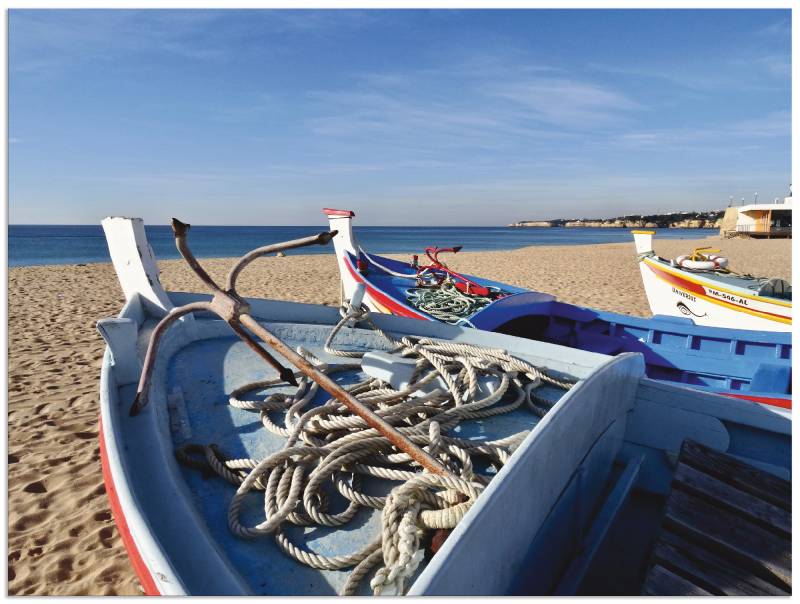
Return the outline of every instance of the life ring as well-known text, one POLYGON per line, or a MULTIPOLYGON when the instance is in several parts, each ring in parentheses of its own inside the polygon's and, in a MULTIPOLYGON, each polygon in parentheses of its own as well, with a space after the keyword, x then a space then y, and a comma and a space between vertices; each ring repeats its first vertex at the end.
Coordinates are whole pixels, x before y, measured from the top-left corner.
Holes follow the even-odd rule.
POLYGON ((705 260, 692 260, 689 254, 677 257, 674 262, 678 267, 694 270, 714 270, 725 269, 728 265, 728 258, 714 254, 705 257, 705 260))

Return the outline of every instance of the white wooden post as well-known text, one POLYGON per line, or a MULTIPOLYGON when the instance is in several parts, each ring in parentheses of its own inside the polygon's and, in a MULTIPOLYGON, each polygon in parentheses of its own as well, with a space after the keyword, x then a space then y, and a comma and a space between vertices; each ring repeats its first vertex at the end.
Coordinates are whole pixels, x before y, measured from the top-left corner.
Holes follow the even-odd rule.
POLYGON ((357 249, 352 230, 352 219, 355 215, 353 211, 324 208, 323 211, 328 218, 331 230, 336 230, 337 234, 333 240, 338 265, 340 273, 340 304, 353 297, 356 282, 351 276, 345 262, 346 252, 357 255, 357 249))
POLYGON ((635 246, 637 254, 646 254, 653 252, 652 243, 652 238, 655 233, 654 231, 634 230, 630 232, 634 235, 635 246))
POLYGON ((138 331, 138 324, 131 318, 106 318, 98 321, 97 326, 98 330, 104 339, 111 353, 114 375, 119 386, 137 382, 141 372, 142 367, 138 357, 136 347, 138 331))
POLYGON ((154 254, 147 240, 142 218, 106 217, 102 222, 111 258, 126 300, 130 300, 138 293, 149 311, 162 315, 171 310, 173 306, 160 282, 159 271, 154 254))

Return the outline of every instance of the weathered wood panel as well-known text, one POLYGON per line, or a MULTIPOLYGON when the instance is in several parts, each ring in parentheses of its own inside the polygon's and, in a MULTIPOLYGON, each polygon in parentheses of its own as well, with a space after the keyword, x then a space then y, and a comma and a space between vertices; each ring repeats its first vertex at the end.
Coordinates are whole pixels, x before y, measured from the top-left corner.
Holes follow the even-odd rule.
POLYGON ((683 445, 665 509, 661 534, 651 557, 652 566, 646 578, 643 593, 651 595, 696 595, 701 592, 718 595, 788 595, 791 591, 791 484, 768 473, 688 439, 683 445))
POLYGON ((680 461, 705 473, 718 478, 741 490, 765 500, 786 510, 791 510, 791 484, 787 481, 753 467, 722 453, 703 446, 696 442, 687 439, 681 452, 680 461))
POLYGON ((676 487, 702 499, 717 503, 732 512, 743 516, 764 528, 772 531, 780 536, 791 537, 791 516, 788 511, 756 496, 739 489, 715 477, 711 476, 681 462, 675 472, 676 487))
POLYGON ((661 566, 657 565, 653 567, 648 576, 644 587, 643 594, 657 596, 669 594, 670 595, 693 596, 709 596, 713 594, 661 566))
POLYGON ((652 557, 663 566, 667 566, 688 577, 696 576, 700 585, 720 595, 789 595, 788 591, 780 588, 768 582, 740 567, 733 568, 729 560, 669 530, 663 530, 652 557), (714 581, 709 580, 704 583, 701 577, 714 577, 714 581), (676 552, 679 558, 669 554, 676 552))
POLYGON ((770 533, 734 514, 717 507, 709 505, 702 500, 674 489, 668 501, 664 525, 701 543, 705 546, 733 559, 768 580, 776 579, 790 587, 791 581, 791 554, 783 539, 777 539, 770 533))

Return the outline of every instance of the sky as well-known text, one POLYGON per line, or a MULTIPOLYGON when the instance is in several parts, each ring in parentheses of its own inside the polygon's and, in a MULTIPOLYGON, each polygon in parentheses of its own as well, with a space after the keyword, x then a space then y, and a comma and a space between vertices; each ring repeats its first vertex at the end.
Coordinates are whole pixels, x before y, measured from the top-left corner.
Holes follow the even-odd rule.
POLYGON ((767 201, 787 195, 790 179, 791 14, 788 10, 152 10, 14 10, 9 12, 9 222, 13 224, 96 224, 106 215, 140 216, 149 224, 166 224, 172 215, 194 224, 245 225, 322 225, 321 207, 353 209, 363 225, 499 225, 526 219, 600 217, 725 207, 730 198, 767 201))

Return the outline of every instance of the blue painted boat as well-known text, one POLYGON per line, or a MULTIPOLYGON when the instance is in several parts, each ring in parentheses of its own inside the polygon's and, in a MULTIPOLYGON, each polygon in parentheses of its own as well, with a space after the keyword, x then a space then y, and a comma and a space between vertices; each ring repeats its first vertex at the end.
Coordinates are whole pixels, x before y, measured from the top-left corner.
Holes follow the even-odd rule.
MULTIPOLYGON (((651 378, 767 405, 777 413, 789 414, 791 407, 791 334, 787 332, 758 331, 720 328, 696 325, 691 318, 659 315, 646 319, 583 307, 558 301, 554 296, 471 275, 458 275, 466 280, 490 290, 488 303, 465 315, 453 318, 454 323, 488 331, 493 331, 610 355, 637 351, 644 355, 647 375, 651 378)), ((352 234, 352 211, 325 209, 330 224, 338 233, 334 240, 344 299, 350 298, 359 283, 367 287, 363 302, 373 311, 429 321, 437 319, 414 303, 419 266, 370 253, 359 246, 352 234)), ((434 268, 425 274, 440 278, 445 274, 434 268)))
MULTIPOLYGON (((348 385, 375 368, 340 352, 393 354, 387 336, 423 346, 425 337, 438 345, 490 347, 567 384, 559 388, 516 373, 544 408, 508 405, 508 391, 477 417, 414 436, 433 454, 444 455, 441 443, 471 451, 506 444, 509 454, 495 463, 469 466, 453 457, 448 467, 476 490, 459 498, 446 497, 446 490, 415 508, 423 525, 405 525, 399 533, 418 537, 402 591, 409 595, 489 595, 638 593, 681 445, 687 437, 784 479, 790 479, 791 421, 758 405, 648 379, 641 353, 623 353, 613 357, 544 342, 435 322, 383 315, 361 320, 352 306, 344 318, 332 307, 243 298, 241 307, 260 325, 315 362, 342 368, 336 381, 348 385), (439 507, 463 512, 443 543, 421 514, 439 507), (334 355, 331 331, 339 325, 334 355)), ((361 550, 393 524, 380 510, 360 503, 342 526, 285 525, 245 539, 231 527, 269 521, 272 514, 256 479, 268 490, 275 472, 289 501, 298 464, 310 462, 296 448, 286 455, 287 437, 272 429, 280 414, 271 407, 279 390, 291 393, 257 351, 235 336, 228 323, 211 312, 212 295, 164 291, 141 220, 113 218, 104 221, 110 252, 127 301, 118 317, 101 320, 97 325, 107 344, 100 379, 100 447, 104 478, 115 521, 146 594, 169 595, 333 595, 347 587, 354 565, 315 569, 287 555, 287 543, 319 556, 339 556, 361 550), (155 326, 174 319, 188 303, 207 310, 175 320, 162 334, 146 393, 148 402, 134 415, 129 414, 155 326), (229 398, 245 399, 243 388, 259 392, 250 406, 229 404, 229 398), (234 473, 231 485, 214 470, 208 455, 234 473), (175 454, 190 451, 191 444, 202 452, 192 460, 175 454), (264 467, 279 454, 283 462, 264 467)), ((376 460, 336 461, 336 472, 349 478, 325 483, 324 494, 308 495, 314 473, 299 478, 303 500, 284 514, 325 508, 335 514, 348 507, 356 478, 370 463, 388 467, 407 459, 373 432, 369 435, 350 420, 344 431, 355 430, 357 445, 371 438, 380 442, 376 460)), ((418 468, 398 482, 361 473, 361 492, 377 497, 389 494, 394 506, 410 482, 434 479, 418 468)), ((322 417, 327 396, 288 401, 322 417)), ((370 593, 369 581, 383 586, 374 567, 355 593, 370 593)), ((382 368, 396 377, 408 363, 399 358, 382 368)), ((397 560, 373 548, 378 563, 396 569, 397 560)), ((336 438, 307 446, 335 447, 336 438)), ((430 392, 425 401, 435 406, 443 402, 430 392)), ((300 434, 308 424, 297 422, 293 434, 300 434)), ((262 345, 262 353, 281 349, 262 345)))

